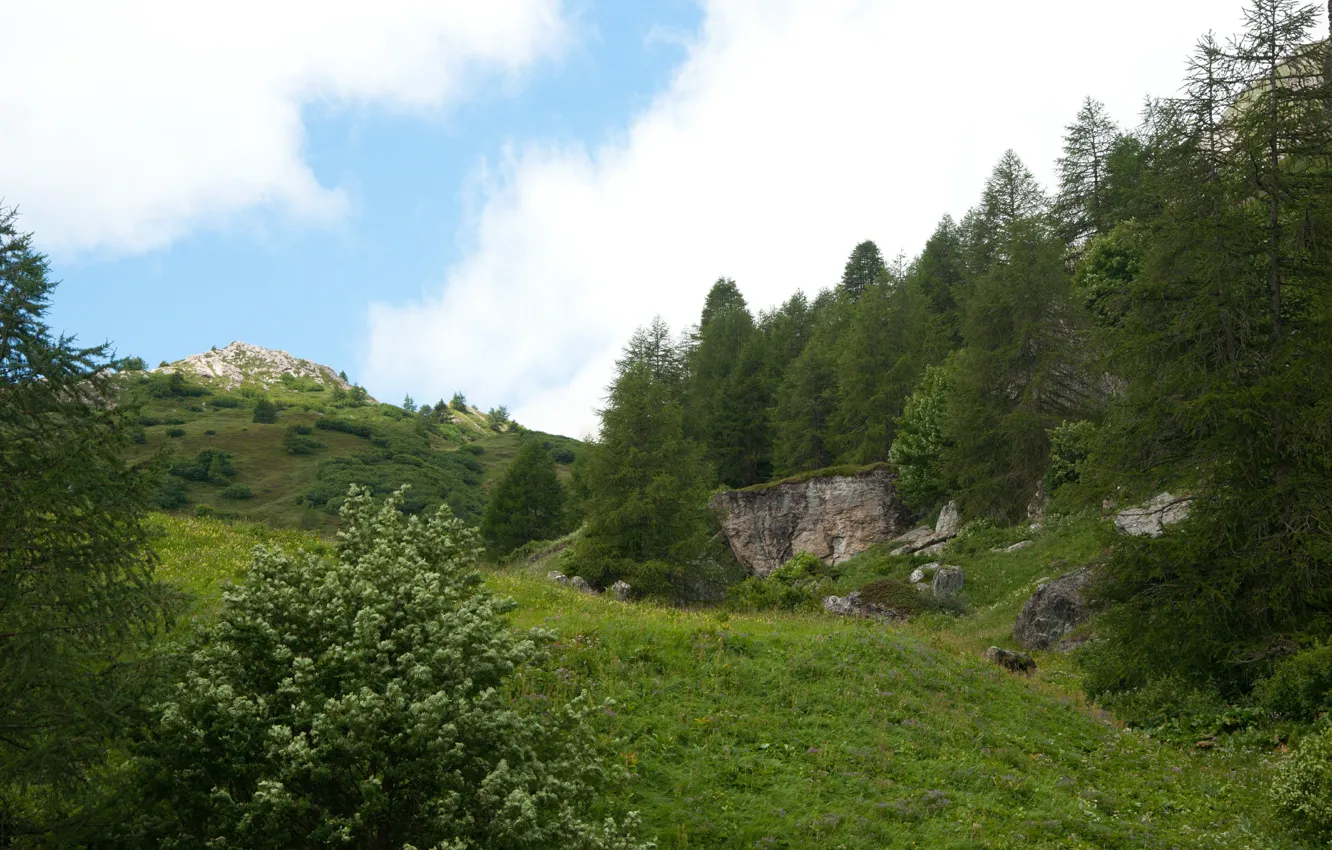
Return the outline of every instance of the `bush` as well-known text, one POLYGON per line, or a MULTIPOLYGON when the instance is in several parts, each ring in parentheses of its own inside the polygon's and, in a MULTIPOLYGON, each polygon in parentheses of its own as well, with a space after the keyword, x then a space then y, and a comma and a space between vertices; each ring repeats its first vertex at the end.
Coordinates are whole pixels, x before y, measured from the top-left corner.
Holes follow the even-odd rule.
POLYGON ((184 429, 178 428, 168 428, 165 433, 168 438, 177 438, 184 437, 186 433, 184 429))
POLYGON ((231 485, 223 490, 221 494, 223 498, 234 500, 247 500, 253 497, 252 489, 247 486, 241 485, 231 485))
POLYGON ((328 430, 341 432, 367 439, 372 438, 373 432, 370 426, 325 417, 316 420, 315 427, 322 430, 328 430))
POLYGON ((233 409, 242 407, 244 403, 241 399, 226 395, 220 395, 211 399, 209 403, 215 408, 222 409, 233 409))
POLYGON ((142 428, 136 428, 131 433, 131 441, 136 444, 147 444, 147 436, 145 430, 142 428))
POLYGON ((575 453, 570 449, 566 447, 560 447, 552 450, 552 458, 557 464, 566 465, 574 463, 576 459, 575 453))
POLYGON ((197 504, 195 514, 199 517, 211 517, 214 515, 215 511, 212 506, 204 504, 197 504))
POLYGON ((840 572, 835 566, 827 565, 811 553, 801 552, 764 578, 751 577, 728 589, 727 606, 736 611, 787 610, 817 610, 823 598, 835 591, 834 582, 840 572))
POLYGON ((284 434, 284 447, 289 454, 298 455, 311 454, 317 449, 324 448, 324 444, 316 441, 309 435, 312 431, 308 426, 295 425, 287 428, 284 434))
POLYGON ((930 593, 924 592, 915 585, 893 578, 882 578, 868 583, 858 589, 860 596, 863 601, 898 610, 910 615, 932 611, 942 610, 944 606, 930 593))
POLYGON ((169 481, 162 484, 154 500, 157 507, 164 510, 169 510, 185 506, 189 500, 184 485, 179 482, 169 481))
POLYGON ((207 436, 215 436, 217 433, 215 429, 206 429, 203 433, 207 436))
POLYGON ((230 477, 235 474, 230 453, 214 449, 204 449, 193 460, 174 463, 169 469, 170 474, 187 480, 217 482, 230 477))
POLYGON ((471 443, 461 447, 460 451, 476 456, 479 456, 485 453, 485 448, 477 444, 471 443))
POLYGON ((403 516, 396 497, 377 507, 366 491, 353 488, 344 505, 336 559, 257 548, 246 581, 226 594, 214 621, 200 624, 177 684, 154 709, 154 723, 120 777, 132 800, 130 819, 108 843, 123 846, 288 848, 326 846, 541 848, 628 850, 639 847, 629 827, 586 815, 605 787, 623 780, 587 719, 593 709, 584 698, 532 708, 509 683, 517 674, 529 681, 554 635, 542 630, 519 632, 504 617, 514 603, 494 597, 482 587, 475 534, 443 507, 428 520, 403 516))
POLYGON ((1090 455, 1097 432, 1096 426, 1090 421, 1065 422, 1050 431, 1050 466, 1044 479, 1045 494, 1053 496, 1062 486, 1079 482, 1081 478, 1082 466, 1090 455))
POLYGON ((141 415, 137 417, 136 422, 141 426, 150 427, 162 424, 161 420, 156 418, 141 415))
POLYGON ((1332 709, 1332 644, 1320 644, 1281 661, 1271 676, 1257 683, 1255 694, 1258 704, 1271 713, 1293 720, 1311 721, 1319 714, 1332 709))
POLYGON ((253 415, 253 422, 263 424, 274 424, 277 420, 277 408, 272 401, 266 398, 260 398, 255 405, 253 415))
POLYGON ((1320 732, 1306 737, 1300 744, 1293 755, 1281 766, 1272 785, 1272 796, 1278 810, 1293 820, 1300 828, 1318 838, 1332 839, 1332 728, 1325 728, 1320 732))
POLYGON ((179 417, 167 417, 162 421, 167 425, 181 425, 186 424, 186 420, 179 417))

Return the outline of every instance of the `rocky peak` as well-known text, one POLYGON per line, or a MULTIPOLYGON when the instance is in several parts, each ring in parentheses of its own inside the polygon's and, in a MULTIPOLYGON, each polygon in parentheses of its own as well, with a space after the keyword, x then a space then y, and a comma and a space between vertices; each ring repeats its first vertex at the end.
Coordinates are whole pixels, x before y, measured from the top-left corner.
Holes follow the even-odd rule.
POLYGON ((244 383, 255 384, 267 388, 279 383, 285 373, 297 378, 309 379, 327 386, 338 386, 349 390, 350 384, 340 378, 337 372, 330 367, 295 357, 285 351, 269 349, 235 340, 226 347, 192 355, 152 371, 159 372, 180 372, 211 383, 220 383, 225 389, 233 389, 244 383))

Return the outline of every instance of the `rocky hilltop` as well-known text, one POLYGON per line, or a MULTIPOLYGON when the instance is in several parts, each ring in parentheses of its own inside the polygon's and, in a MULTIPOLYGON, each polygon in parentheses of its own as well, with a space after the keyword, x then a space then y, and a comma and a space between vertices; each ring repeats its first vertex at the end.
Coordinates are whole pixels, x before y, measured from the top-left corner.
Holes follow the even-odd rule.
POLYGON ((831 564, 844 561, 879 543, 888 542, 910 528, 913 518, 895 494, 895 474, 885 467, 875 467, 856 474, 818 476, 749 489, 717 493, 709 502, 737 559, 753 574, 764 577, 799 552, 808 552, 831 564))
POLYGON ((193 355, 153 370, 157 372, 178 372, 198 378, 210 383, 219 383, 226 389, 233 389, 244 383, 268 388, 280 383, 285 373, 299 379, 308 379, 324 385, 350 389, 351 385, 330 367, 295 357, 285 351, 269 349, 239 341, 234 341, 228 346, 193 355))

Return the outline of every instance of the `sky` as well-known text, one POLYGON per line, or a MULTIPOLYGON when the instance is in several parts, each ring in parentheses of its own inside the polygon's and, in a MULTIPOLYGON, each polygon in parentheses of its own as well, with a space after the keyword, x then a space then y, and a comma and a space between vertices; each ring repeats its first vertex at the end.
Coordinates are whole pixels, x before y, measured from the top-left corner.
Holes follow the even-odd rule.
POLYGON ((1111 5, 1048 0, 905 2, 888 0, 400 0, 370 5, 332 0, 177 2, 173 0, 0 0, 0 204, 16 206, 59 281, 49 316, 52 328, 157 364, 239 339, 331 365, 384 400, 434 401, 460 391, 483 409, 503 403, 527 427, 580 437, 592 434, 615 357, 633 330, 659 314, 676 329, 696 322, 705 295, 717 277, 734 278, 754 311, 836 284, 851 248, 873 238, 886 256, 917 254, 943 214, 964 215, 1003 152, 1012 147, 1048 186, 1064 132, 1086 96, 1097 97, 1126 128, 1135 124, 1145 98, 1176 93, 1192 46, 1208 30, 1228 35, 1239 26, 1242 0, 1123 0, 1111 5))

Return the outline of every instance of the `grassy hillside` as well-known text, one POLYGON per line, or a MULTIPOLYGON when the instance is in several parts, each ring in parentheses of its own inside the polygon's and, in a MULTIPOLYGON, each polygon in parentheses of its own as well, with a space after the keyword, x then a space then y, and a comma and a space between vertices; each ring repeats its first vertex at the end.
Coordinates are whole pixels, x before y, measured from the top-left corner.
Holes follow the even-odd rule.
MULTIPOLYGON (((965 563, 972 613, 960 618, 938 615, 912 624, 882 625, 811 614, 743 615, 624 604, 580 594, 520 571, 492 572, 490 587, 519 601, 516 624, 550 626, 560 633, 554 662, 519 679, 513 696, 540 706, 546 699, 586 689, 599 699, 615 699, 598 721, 638 779, 619 791, 622 802, 643 812, 646 826, 664 848, 1002 848, 1293 848, 1299 846, 1268 822, 1266 792, 1275 754, 1224 742, 1208 751, 1163 743, 1117 726, 1082 697, 1058 657, 1040 653, 1041 669, 1031 678, 1010 675, 979 660, 977 648, 1003 636, 1031 583, 1071 555, 1095 553, 1101 531, 1097 520, 1086 518, 1045 530, 1032 547, 1008 554, 988 551, 1020 532, 984 530, 970 535, 948 561, 965 563)), ((222 581, 243 577, 246 554, 256 541, 306 547, 326 545, 309 534, 162 516, 156 520, 164 574, 199 592, 205 613, 222 581)), ((912 562, 875 552, 849 563, 841 581, 852 586, 864 576, 894 574, 912 562)))
POLYGON ((336 524, 336 507, 349 482, 366 484, 382 494, 410 482, 418 509, 447 501, 458 514, 472 521, 479 517, 491 488, 503 476, 523 439, 541 439, 555 448, 564 477, 582 444, 568 438, 516 429, 509 423, 493 429, 490 417, 476 409, 452 410, 426 421, 395 406, 375 403, 354 404, 343 394, 309 380, 281 382, 269 387, 239 386, 230 391, 192 376, 182 385, 170 386, 169 375, 137 373, 124 376, 125 400, 139 406, 140 434, 134 456, 142 459, 163 451, 178 474, 169 476, 163 507, 177 516, 193 515, 201 509, 221 516, 266 522, 274 526, 329 532, 336 524), (229 453, 232 474, 204 479, 187 468, 206 451, 229 453), (254 423, 253 409, 259 398, 268 398, 280 408, 274 424, 254 423), (307 431, 305 451, 292 453, 288 432, 294 425, 307 431), (346 430, 322 429, 321 422, 344 425, 346 430))

